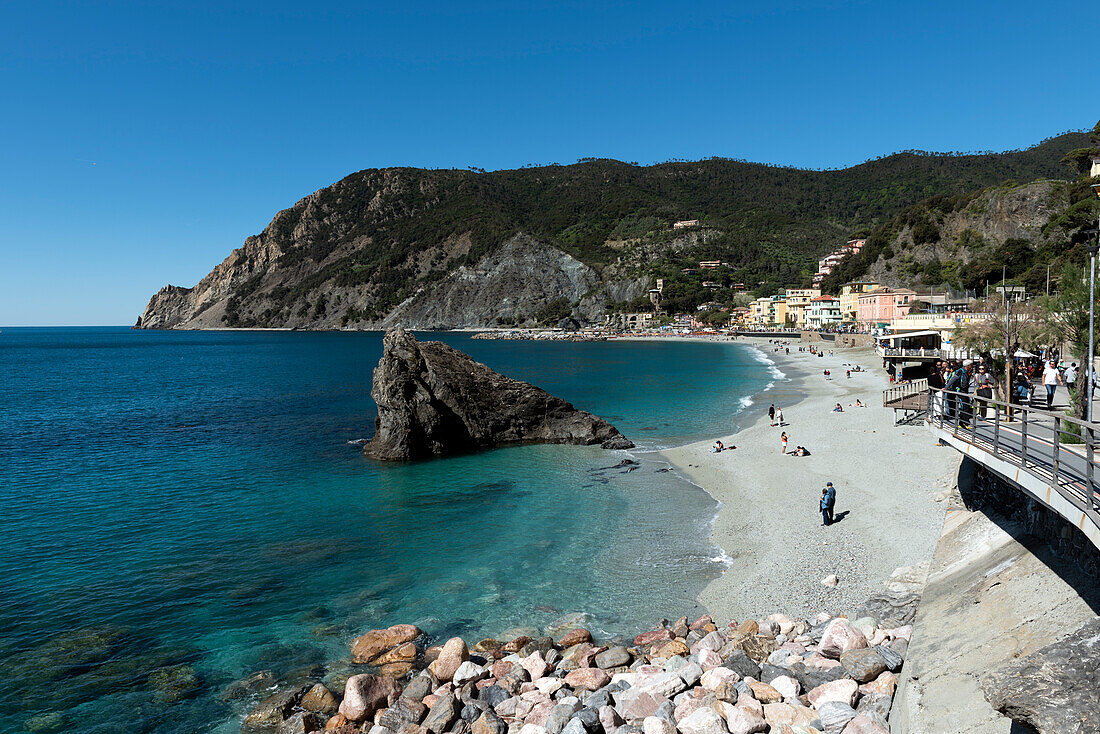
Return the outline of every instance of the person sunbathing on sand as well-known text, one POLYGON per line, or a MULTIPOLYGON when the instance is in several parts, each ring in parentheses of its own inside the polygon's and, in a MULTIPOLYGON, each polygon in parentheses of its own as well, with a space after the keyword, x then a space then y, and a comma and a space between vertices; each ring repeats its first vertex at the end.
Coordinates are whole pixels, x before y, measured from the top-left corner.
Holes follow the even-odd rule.
POLYGON ((794 456, 802 457, 810 455, 810 453, 805 447, 801 446, 797 446, 795 451, 793 452, 794 456))
POLYGON ((866 405, 862 403, 860 399, 856 398, 858 399, 853 403, 849 404, 849 407, 857 407, 861 408, 866 407, 866 405))
POLYGON ((843 408, 841 404, 837 403, 833 409, 832 412, 843 412, 843 408))

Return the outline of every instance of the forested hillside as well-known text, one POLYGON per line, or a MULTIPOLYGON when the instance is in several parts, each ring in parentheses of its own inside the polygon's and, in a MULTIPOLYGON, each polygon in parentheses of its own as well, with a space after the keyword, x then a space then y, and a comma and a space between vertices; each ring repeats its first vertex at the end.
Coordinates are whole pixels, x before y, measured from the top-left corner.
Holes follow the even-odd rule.
POLYGON ((952 197, 1004 182, 1067 177, 1066 152, 1089 144, 1085 133, 1066 133, 1023 151, 961 155, 902 152, 841 170, 811 171, 722 159, 638 166, 607 159, 494 172, 399 168, 359 171, 279 212, 264 232, 249 239, 194 288, 169 287, 154 296, 138 324, 145 327, 289 326, 305 328, 372 327, 405 319, 414 327, 530 323, 553 300, 565 299, 574 312, 586 319, 640 297, 656 275, 670 277, 670 295, 686 308, 708 297, 728 297, 735 281, 761 291, 807 281, 817 258, 858 231, 874 227, 930 196, 952 197), (728 261, 718 291, 705 291, 698 278, 681 277, 679 270, 699 258, 728 261), (509 292, 532 266, 555 276, 558 289, 528 289, 518 302, 509 292), (467 308, 464 283, 481 278, 478 308, 467 308), (670 229, 672 221, 699 218, 703 226, 689 231, 670 229))
POLYGON ((1035 294, 1046 291, 1048 273, 1061 274, 1064 263, 1083 263, 1086 256, 1085 242, 1094 238, 1100 202, 1091 186, 1100 180, 1086 178, 1093 155, 1100 155, 1100 122, 1087 140, 1089 145, 1069 151, 1063 160, 1070 181, 1040 180, 1025 184, 1021 178, 957 196, 937 195, 911 206, 873 229, 862 252, 847 259, 822 283, 823 288, 835 290, 845 282, 865 276, 890 285, 943 286, 979 292, 987 285, 998 283, 1003 277, 1035 294))

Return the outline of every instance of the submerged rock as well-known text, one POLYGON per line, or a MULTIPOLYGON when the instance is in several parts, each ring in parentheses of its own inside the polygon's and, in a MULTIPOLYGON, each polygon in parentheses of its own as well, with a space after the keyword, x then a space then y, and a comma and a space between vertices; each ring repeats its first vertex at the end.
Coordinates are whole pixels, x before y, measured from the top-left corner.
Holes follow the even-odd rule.
POLYGON ((586 445, 598 444, 609 449, 632 448, 633 444, 607 422, 529 384, 499 374, 465 354, 439 342, 418 342, 412 335, 400 328, 387 332, 383 342, 384 353, 375 371, 372 395, 378 407, 375 435, 365 449, 367 455, 380 460, 410 460, 468 452, 505 444, 524 443, 562 443, 586 445))

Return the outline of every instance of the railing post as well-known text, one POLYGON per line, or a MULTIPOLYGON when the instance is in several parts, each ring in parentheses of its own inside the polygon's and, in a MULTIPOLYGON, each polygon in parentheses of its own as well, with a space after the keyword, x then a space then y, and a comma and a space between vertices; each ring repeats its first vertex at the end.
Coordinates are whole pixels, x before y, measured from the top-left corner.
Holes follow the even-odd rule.
POLYGON ((957 436, 961 419, 962 407, 961 399, 957 391, 952 391, 953 393, 952 399, 954 402, 954 421, 953 434, 957 436))
POLYGON ((1058 488, 1058 477, 1060 446, 1060 418, 1055 414, 1054 419, 1053 457, 1053 487, 1058 488))
POLYGON ((1089 507, 1095 509, 1097 506, 1096 501, 1094 479, 1094 444, 1095 438, 1093 434, 1093 429, 1091 425, 1086 425, 1084 429, 1086 445, 1086 475, 1089 492, 1089 507))
POLYGON ((997 455, 998 451, 999 443, 1000 415, 1000 408, 998 405, 994 405, 995 414, 994 425, 993 455, 997 455))
POLYGON ((1022 405, 1019 409, 1021 420, 1021 464, 1026 467, 1027 455, 1028 448, 1027 444, 1028 432, 1027 434, 1028 422, 1028 412, 1022 405))

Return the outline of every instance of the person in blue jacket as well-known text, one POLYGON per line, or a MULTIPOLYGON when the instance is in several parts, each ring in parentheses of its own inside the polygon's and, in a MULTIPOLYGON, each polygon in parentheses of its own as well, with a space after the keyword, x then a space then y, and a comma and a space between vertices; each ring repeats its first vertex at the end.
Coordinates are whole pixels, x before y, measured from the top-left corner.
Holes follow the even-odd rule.
POLYGON ((834 521, 834 512, 836 492, 832 482, 828 482, 822 494, 820 505, 823 521, 823 526, 831 525, 834 521))

